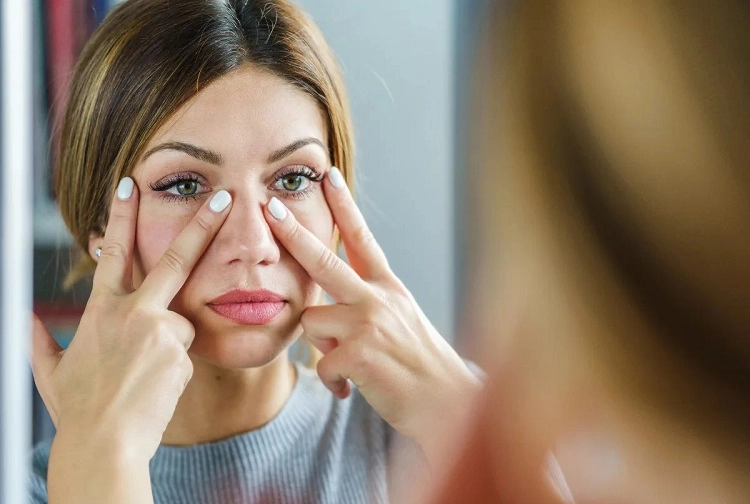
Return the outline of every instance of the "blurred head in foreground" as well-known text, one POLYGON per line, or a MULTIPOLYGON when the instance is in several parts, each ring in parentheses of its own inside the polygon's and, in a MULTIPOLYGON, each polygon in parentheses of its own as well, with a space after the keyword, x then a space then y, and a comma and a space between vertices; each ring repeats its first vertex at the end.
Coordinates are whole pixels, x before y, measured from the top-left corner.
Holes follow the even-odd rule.
POLYGON ((485 468, 499 493, 517 502, 534 502, 535 473, 551 452, 557 456, 576 502, 740 502, 747 498, 750 459, 750 105, 750 6, 742 1, 703 2, 566 0, 525 0, 506 18, 496 4, 479 63, 473 178, 468 186, 482 193, 474 209, 474 257, 467 325, 488 346, 486 368, 495 372, 486 426, 489 450, 485 468))

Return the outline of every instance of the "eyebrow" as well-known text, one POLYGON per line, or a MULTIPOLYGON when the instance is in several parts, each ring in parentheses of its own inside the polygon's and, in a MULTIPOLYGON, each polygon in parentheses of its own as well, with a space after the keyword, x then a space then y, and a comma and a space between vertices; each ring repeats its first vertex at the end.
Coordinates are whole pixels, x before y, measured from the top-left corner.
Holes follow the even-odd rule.
MULTIPOLYGON (((157 152, 168 150, 173 150, 185 153, 192 157, 205 162, 216 165, 223 165, 223 157, 217 152, 206 149, 190 144, 182 142, 167 142, 158 145, 151 149, 145 154, 143 160, 157 152)), ((327 149, 323 143, 318 139, 314 137, 308 137, 296 141, 271 153, 268 159, 268 164, 276 162, 288 156, 294 152, 308 145, 317 145, 327 153, 327 149)))
POLYGON ((173 150, 185 153, 195 158, 208 163, 216 165, 220 165, 223 164, 223 158, 219 153, 190 144, 182 142, 168 142, 166 143, 160 144, 151 149, 145 154, 143 159, 145 159, 157 152, 167 150, 173 150))
POLYGON ((327 155, 328 151, 325 145, 318 139, 314 137, 308 137, 296 141, 286 146, 271 153, 268 159, 268 163, 270 164, 280 160, 298 150, 308 145, 318 145, 327 155))

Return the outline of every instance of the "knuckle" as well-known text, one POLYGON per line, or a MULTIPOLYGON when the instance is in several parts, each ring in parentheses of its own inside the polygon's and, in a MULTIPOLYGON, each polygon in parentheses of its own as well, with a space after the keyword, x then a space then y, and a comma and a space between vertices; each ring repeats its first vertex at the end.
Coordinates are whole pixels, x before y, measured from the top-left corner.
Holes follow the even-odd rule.
POLYGON ((357 369, 361 373, 366 373, 370 366, 371 362, 368 349, 361 340, 358 339, 351 342, 346 347, 346 360, 349 362, 352 369, 357 369))
POLYGON ((373 288, 371 291, 372 295, 365 300, 362 304, 363 313, 370 319, 374 318, 381 314, 383 310, 389 306, 387 299, 379 290, 373 288))
POLYGON ((171 270, 178 274, 183 274, 186 270, 187 266, 187 262, 185 257, 180 253, 169 247, 164 253, 161 259, 162 263, 171 270))
POLYGON ((380 289, 377 288, 373 289, 376 308, 375 306, 371 309, 379 310, 385 309, 390 312, 398 310, 399 304, 397 300, 400 295, 399 293, 393 293, 385 292, 380 289))
POLYGON ((148 327, 148 323, 143 323, 145 316, 142 310, 137 305, 132 307, 131 307, 124 310, 120 319, 122 329, 127 333, 138 333, 140 327, 148 327))
POLYGON ((192 377, 194 372, 194 368, 191 360, 188 358, 185 352, 185 360, 181 364, 181 369, 182 369, 185 382, 186 384, 192 377))
POLYGON ((127 257, 128 253, 128 248, 122 243, 115 241, 109 241, 111 242, 104 243, 101 250, 101 254, 100 258, 106 257, 112 259, 119 260, 123 260, 127 257))
POLYGON ((141 309, 136 309, 130 313, 126 322, 127 332, 134 336, 141 335, 144 342, 154 348, 158 348, 163 347, 168 340, 168 334, 169 328, 164 320, 158 317, 155 317, 141 309))
POLYGON ((378 278, 377 283, 379 285, 384 289, 391 292, 408 297, 411 294, 403 283, 392 271, 388 270, 385 274, 378 278))
POLYGON ((396 289, 387 296, 388 302, 393 310, 400 312, 408 311, 412 305, 412 299, 411 295, 407 290, 396 289))
POLYGON ((318 269, 323 270, 335 272, 340 272, 342 269, 342 264, 338 257, 329 249, 323 248, 320 252, 316 261, 316 265, 318 269))
POLYGON ((195 331, 194 327, 190 324, 186 323, 184 328, 182 332, 183 336, 183 340, 188 344, 192 343, 195 337, 195 331))
POLYGON ((173 328, 173 338, 175 342, 179 345, 182 350, 189 348, 193 341, 195 336, 195 331, 193 327, 188 323, 175 328, 173 328))
POLYGON ((196 226, 197 226, 207 233, 211 233, 213 229, 213 222, 209 215, 207 215, 207 212, 201 211, 196 214, 194 218, 194 222, 196 226))
POLYGON ((152 309, 141 300, 133 298, 124 304, 123 309, 125 320, 127 324, 134 328, 147 328, 151 327, 157 329, 161 321, 158 317, 156 317, 152 309))
POLYGON ((368 336, 379 332, 377 324, 375 322, 375 316, 371 313, 365 312, 363 318, 358 321, 356 328, 356 334, 360 337, 367 335, 368 336))
POLYGON ((193 371, 193 363, 187 351, 182 347, 180 353, 181 357, 180 364, 186 371, 188 375, 192 375, 193 371))
POLYGON ((303 231, 301 227, 297 222, 289 223, 286 233, 290 241, 294 242, 298 242, 304 238, 303 231))
POLYGON ((174 359, 177 364, 184 369, 189 369, 192 373, 192 363, 191 363, 187 352, 185 348, 178 342, 174 340, 172 347, 174 354, 174 359))
POLYGON ((128 209, 127 205, 123 205, 116 203, 112 205, 108 219, 107 227, 118 226, 124 224, 130 221, 132 217, 128 209))
POLYGON ((175 339, 163 335, 162 340, 165 347, 163 352, 166 354, 168 361, 173 363, 173 364, 181 367, 185 365, 185 361, 189 361, 187 353, 184 347, 175 339))
POLYGON ((352 234, 356 242, 367 247, 371 246, 376 244, 374 235, 370 229, 366 226, 359 226, 355 229, 354 229, 352 234))
POLYGON ((301 324, 303 328, 310 326, 313 322, 314 318, 314 313, 308 310, 304 310, 301 315, 300 318, 300 324, 301 324))
POLYGON ((325 356, 317 362, 316 366, 316 370, 321 377, 327 377, 331 369, 331 360, 325 356))

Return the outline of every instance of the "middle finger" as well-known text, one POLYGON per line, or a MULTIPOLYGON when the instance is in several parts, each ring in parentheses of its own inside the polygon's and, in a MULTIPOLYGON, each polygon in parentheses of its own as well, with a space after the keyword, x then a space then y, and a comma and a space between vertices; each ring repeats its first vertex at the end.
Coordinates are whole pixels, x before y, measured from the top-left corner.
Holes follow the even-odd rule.
POLYGON ((274 197, 269 202, 265 208, 266 219, 273 233, 282 245, 299 263, 306 270, 313 280, 321 286, 336 302, 346 304, 354 304, 362 299, 367 293, 367 284, 342 260, 328 247, 321 242, 316 236, 297 221, 294 216, 281 201, 274 197))

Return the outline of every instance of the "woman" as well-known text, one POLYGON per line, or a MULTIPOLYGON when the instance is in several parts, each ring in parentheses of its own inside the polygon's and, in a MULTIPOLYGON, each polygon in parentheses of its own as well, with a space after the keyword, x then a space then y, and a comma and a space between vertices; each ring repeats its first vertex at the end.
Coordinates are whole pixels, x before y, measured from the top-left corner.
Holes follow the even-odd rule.
POLYGON ((34 450, 33 502, 342 502, 386 501, 389 489, 387 468, 396 433, 417 443, 429 460, 443 420, 460 415, 478 384, 463 362, 434 330, 389 267, 348 192, 353 175, 351 125, 341 77, 319 30, 288 1, 130 0, 115 8, 90 40, 76 69, 61 132, 56 181, 61 213, 83 254, 76 276, 95 266, 92 294, 72 343, 63 353, 37 320, 35 326, 33 363, 35 380, 58 428, 55 440, 34 450), (323 353, 315 372, 289 362, 288 347, 303 334, 323 353), (339 232, 352 267, 333 254, 339 232), (335 304, 316 307, 323 288, 335 304))
POLYGON ((485 191, 475 211, 477 245, 469 330, 484 337, 486 363, 494 368, 482 409, 439 502, 586 503, 742 503, 750 496, 750 195, 750 64, 749 7, 742 1, 703 2, 567 0, 530 0, 518 2, 508 20, 496 1, 480 69, 477 115, 477 188, 485 191))

